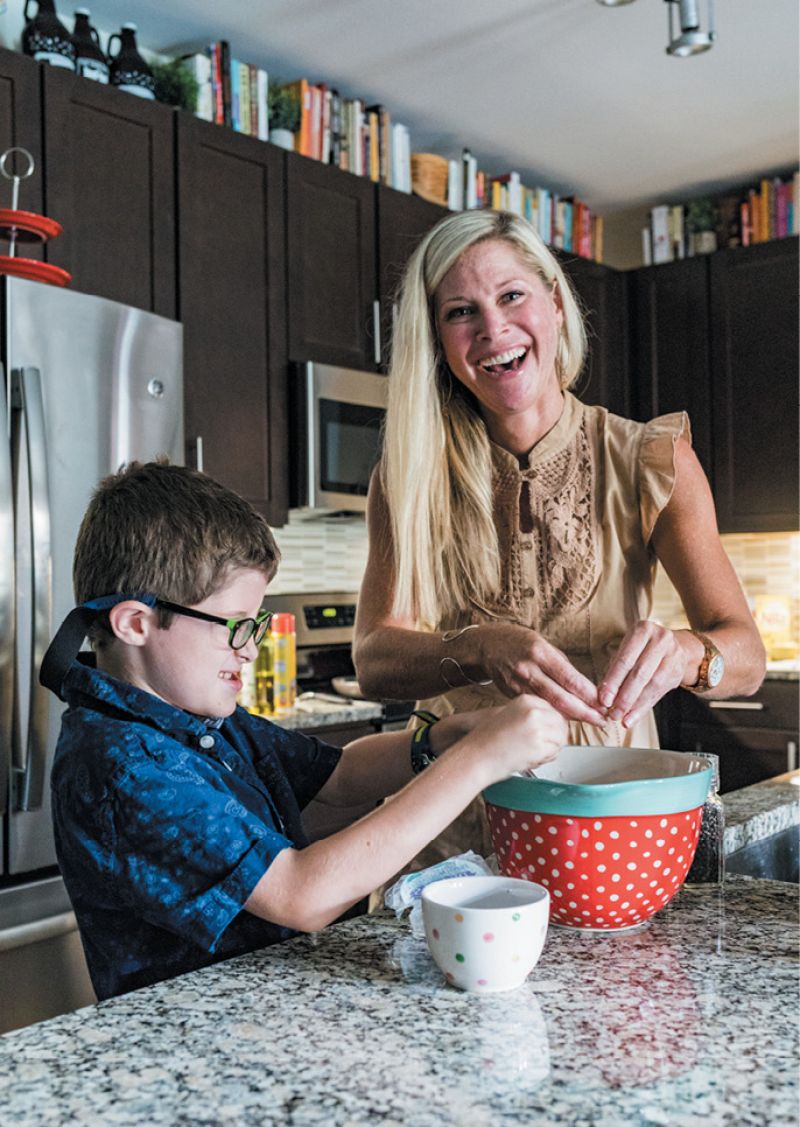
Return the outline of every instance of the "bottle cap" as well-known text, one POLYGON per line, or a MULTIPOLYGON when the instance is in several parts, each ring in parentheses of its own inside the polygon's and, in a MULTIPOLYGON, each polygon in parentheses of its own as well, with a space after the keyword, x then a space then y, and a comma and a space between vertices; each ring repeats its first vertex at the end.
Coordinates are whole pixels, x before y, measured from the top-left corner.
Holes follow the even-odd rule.
POLYGON ((274 634, 287 634, 295 632, 295 614, 284 612, 274 614, 271 623, 271 632, 274 634))

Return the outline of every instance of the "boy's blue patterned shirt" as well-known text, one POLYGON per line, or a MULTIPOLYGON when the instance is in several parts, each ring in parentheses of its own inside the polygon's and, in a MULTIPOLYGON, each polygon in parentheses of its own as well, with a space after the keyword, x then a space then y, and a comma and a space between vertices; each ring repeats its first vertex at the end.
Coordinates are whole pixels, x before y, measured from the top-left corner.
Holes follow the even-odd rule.
POLYGON ((51 777, 53 822, 59 864, 76 913, 93 983, 100 1000, 290 937, 294 932, 250 915, 242 907, 276 855, 286 847, 307 845, 299 813, 330 777, 342 752, 310 737, 284 730, 241 709, 214 726, 77 660, 63 683, 69 707, 64 714, 51 777))

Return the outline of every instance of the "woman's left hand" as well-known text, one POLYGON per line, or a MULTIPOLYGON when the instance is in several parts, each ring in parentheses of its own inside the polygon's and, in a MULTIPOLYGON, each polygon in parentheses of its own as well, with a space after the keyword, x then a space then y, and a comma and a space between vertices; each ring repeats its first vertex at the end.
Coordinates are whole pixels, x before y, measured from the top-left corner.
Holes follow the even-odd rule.
POLYGON ((609 720, 619 721, 628 729, 646 712, 650 709, 668 692, 682 684, 687 662, 688 639, 697 644, 689 631, 672 631, 651 620, 640 620, 627 633, 600 683, 598 691, 600 702, 607 712, 609 720))

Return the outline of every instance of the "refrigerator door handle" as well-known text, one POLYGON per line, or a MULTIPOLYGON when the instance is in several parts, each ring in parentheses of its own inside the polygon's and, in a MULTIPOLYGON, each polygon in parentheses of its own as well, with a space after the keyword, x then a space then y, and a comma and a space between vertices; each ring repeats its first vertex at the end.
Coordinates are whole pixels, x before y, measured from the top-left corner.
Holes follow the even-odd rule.
POLYGON ((0 545, 4 546, 0 552, 0 817, 6 809, 11 766, 10 758, 12 742, 15 636, 15 597, 16 563, 13 547, 15 538, 12 471, 8 401, 2 363, 0 366, 0 545))
POLYGON ((49 706, 48 691, 39 683, 38 672, 52 632, 50 569, 51 547, 51 514, 49 497, 46 435, 40 371, 33 366, 14 371, 25 428, 30 494, 30 513, 33 610, 28 731, 27 747, 16 747, 15 767, 20 774, 16 781, 15 809, 24 811, 37 809, 42 805, 47 744, 49 706))

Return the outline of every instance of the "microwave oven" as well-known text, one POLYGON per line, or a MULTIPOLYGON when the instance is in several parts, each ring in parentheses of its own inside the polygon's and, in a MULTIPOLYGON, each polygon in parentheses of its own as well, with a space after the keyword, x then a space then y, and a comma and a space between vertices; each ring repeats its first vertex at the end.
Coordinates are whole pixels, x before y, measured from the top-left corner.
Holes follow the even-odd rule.
POLYGON ((388 395, 387 376, 312 362, 293 365, 290 386, 290 403, 292 426, 290 448, 293 452, 290 476, 290 507, 308 515, 365 511, 370 474, 380 458, 382 432, 388 395))

